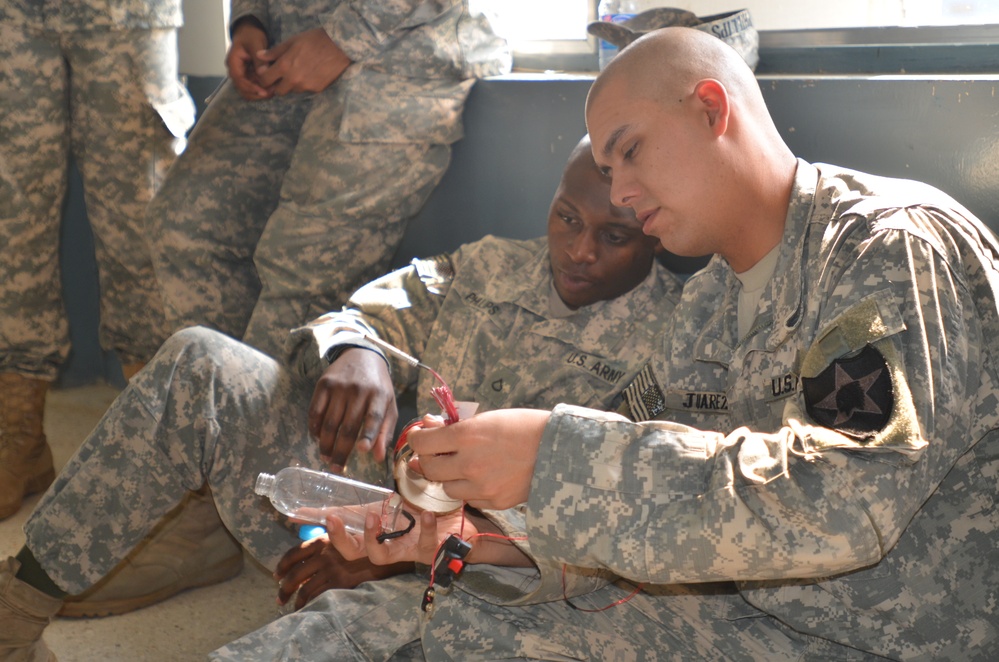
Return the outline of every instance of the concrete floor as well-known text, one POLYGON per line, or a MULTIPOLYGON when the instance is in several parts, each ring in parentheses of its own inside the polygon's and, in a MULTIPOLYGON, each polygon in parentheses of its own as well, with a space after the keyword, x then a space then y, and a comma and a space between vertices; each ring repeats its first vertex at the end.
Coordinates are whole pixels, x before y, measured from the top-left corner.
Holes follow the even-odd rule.
MULTIPOLYGON (((275 600, 276 586, 268 573, 247 557, 242 573, 231 580, 215 586, 190 590, 157 605, 125 615, 96 619, 56 619, 46 631, 45 640, 61 662, 146 662, 204 660, 209 652, 230 641, 261 626, 280 615, 275 600)), ((57 471, 69 459, 118 393, 111 386, 97 385, 50 392, 45 412, 45 429, 54 454, 57 471)), ((37 495, 29 498, 18 513, 0 523, 0 553, 4 557, 15 554, 24 543, 22 525, 39 499, 37 495)))

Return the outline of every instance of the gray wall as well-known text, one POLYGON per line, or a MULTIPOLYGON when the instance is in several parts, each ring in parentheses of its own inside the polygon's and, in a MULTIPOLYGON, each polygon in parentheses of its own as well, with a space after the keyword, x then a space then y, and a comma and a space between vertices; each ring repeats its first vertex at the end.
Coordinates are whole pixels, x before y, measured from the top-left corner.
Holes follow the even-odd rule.
MULTIPOLYGON (((807 160, 829 162, 875 173, 924 180, 950 193, 994 229, 999 231, 999 212, 994 201, 999 190, 999 76, 968 79, 937 77, 820 77, 760 76, 761 85, 778 127, 794 151, 807 160)), ((451 167, 421 213, 412 222, 394 263, 403 265, 413 256, 443 252, 488 233, 517 237, 542 235, 547 209, 567 155, 584 131, 582 107, 591 79, 584 77, 513 76, 482 81, 474 88, 465 113, 466 138, 455 145, 451 167)), ((79 256, 88 254, 78 242, 72 254, 64 256, 67 299, 75 305, 71 313, 75 351, 63 381, 69 383, 118 378, 113 361, 102 360, 94 342, 76 339, 96 327, 96 286, 91 286, 93 266, 79 256)), ((65 229, 68 234, 87 234, 79 195, 69 203, 65 229)), ((192 80, 200 100, 215 81, 192 80)), ((691 261, 675 261, 677 271, 690 271, 691 261)))
MULTIPOLYGON (((951 194, 994 229, 999 231, 999 212, 995 200, 999 190, 999 77, 974 80, 919 78, 867 78, 845 77, 807 78, 772 76, 759 79, 779 130, 796 154, 808 160, 826 162, 885 175, 924 180, 951 194)), ((466 111, 466 138, 455 146, 452 166, 420 215, 411 223, 396 261, 403 264, 409 257, 446 250, 489 232, 522 238, 542 234, 548 206, 568 153, 585 130, 582 110, 590 78, 569 78, 542 80, 515 77, 482 81, 474 89, 466 111)))

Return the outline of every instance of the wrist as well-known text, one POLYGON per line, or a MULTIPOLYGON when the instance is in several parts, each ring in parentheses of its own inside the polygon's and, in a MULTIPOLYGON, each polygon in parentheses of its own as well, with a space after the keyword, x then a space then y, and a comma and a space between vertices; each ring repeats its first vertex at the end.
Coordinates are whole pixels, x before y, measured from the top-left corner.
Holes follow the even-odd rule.
POLYGON ((236 34, 239 29, 248 26, 255 28, 267 35, 267 29, 261 21, 254 15, 249 14, 239 18, 231 23, 229 30, 230 39, 233 40, 236 34))

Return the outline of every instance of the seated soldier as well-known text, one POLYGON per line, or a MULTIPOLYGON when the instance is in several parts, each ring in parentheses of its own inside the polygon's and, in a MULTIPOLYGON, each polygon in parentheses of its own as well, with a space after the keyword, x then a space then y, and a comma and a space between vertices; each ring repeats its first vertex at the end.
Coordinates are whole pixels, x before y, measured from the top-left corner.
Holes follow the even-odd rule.
MULTIPOLYGON (((679 282, 653 259, 659 243, 643 235, 633 213, 609 204, 609 181, 598 173, 585 138, 571 154, 549 214, 547 240, 515 241, 488 237, 440 258, 419 261, 359 290, 343 313, 331 314, 292 334, 292 370, 239 342, 200 327, 176 333, 120 396, 54 482, 25 526, 27 545, 0 566, 0 660, 46 658, 43 630, 69 594, 87 593, 75 613, 122 613, 216 578, 205 576, 230 563, 234 544, 219 551, 218 533, 230 532, 264 566, 274 568, 296 538, 291 528, 252 488, 258 474, 297 464, 315 468, 348 467, 354 477, 371 482, 385 479, 386 446, 397 417, 393 393, 417 386, 420 411, 430 411, 428 375, 373 347, 356 332, 360 329, 395 345, 438 370, 460 400, 479 402, 479 411, 516 406, 549 408, 564 401, 601 409, 615 407, 621 390, 653 354, 656 332, 671 314, 680 290, 679 282), (161 523, 191 492, 208 487, 199 508, 180 509, 165 525, 161 523)), ((322 590, 322 581, 309 583, 309 564, 296 566, 282 590, 303 585, 309 597, 322 590)), ((417 623, 411 618, 400 638, 408 642, 417 623)), ((331 583, 351 587, 363 574, 331 583)), ((385 581, 403 581, 417 576, 411 573, 385 581)))

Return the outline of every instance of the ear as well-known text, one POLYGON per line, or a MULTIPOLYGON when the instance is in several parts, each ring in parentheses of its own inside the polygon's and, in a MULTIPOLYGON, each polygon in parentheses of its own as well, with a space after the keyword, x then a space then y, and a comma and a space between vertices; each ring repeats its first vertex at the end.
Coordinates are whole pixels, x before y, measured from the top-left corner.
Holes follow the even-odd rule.
POLYGON ((701 104, 710 128, 716 137, 723 135, 727 130, 730 109, 727 92, 722 83, 714 79, 706 79, 701 81, 695 86, 694 95, 701 104))

